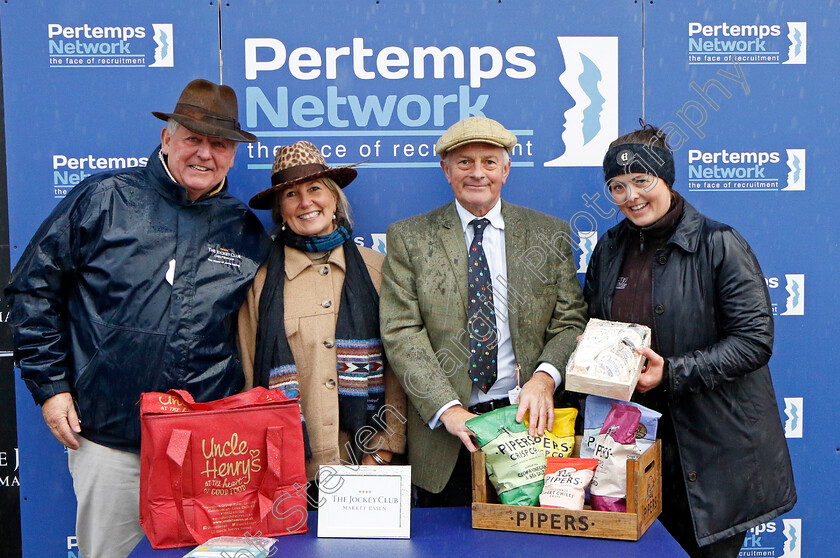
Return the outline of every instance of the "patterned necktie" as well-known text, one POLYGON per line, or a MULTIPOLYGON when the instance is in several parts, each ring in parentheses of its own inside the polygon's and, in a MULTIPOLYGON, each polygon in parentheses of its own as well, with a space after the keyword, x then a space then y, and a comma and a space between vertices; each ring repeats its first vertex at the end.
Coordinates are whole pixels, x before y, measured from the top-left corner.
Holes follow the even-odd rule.
POLYGON ((491 277, 483 245, 483 233, 489 223, 489 219, 475 219, 470 222, 475 234, 468 253, 468 281, 469 285, 468 324, 470 335, 470 353, 469 374, 474 384, 485 393, 495 381, 497 373, 497 333, 491 277))

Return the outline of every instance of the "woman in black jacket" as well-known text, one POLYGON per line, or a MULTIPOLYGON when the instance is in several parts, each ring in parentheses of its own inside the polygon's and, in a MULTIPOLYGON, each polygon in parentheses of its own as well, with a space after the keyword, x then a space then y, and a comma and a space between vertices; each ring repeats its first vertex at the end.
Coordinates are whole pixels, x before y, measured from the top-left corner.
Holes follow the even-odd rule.
POLYGON ((639 350, 648 359, 633 400, 663 413, 658 432, 663 444, 663 511, 660 520, 691 556, 737 556, 748 529, 789 511, 797 502, 790 460, 767 363, 773 350, 773 317, 763 274, 749 245, 733 228, 702 216, 673 189, 674 165, 663 131, 646 124, 643 128, 614 140, 604 159, 604 174, 613 199, 626 218, 599 239, 589 264, 584 291, 591 317, 644 324, 653 328, 652 348, 639 350))

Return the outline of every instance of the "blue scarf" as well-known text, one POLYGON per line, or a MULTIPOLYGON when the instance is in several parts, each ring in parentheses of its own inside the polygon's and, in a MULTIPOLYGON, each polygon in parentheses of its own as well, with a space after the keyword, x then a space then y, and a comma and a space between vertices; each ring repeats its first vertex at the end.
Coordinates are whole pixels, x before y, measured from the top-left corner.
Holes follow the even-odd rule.
POLYGON ((352 239, 352 231, 341 225, 328 235, 314 236, 307 236, 299 235, 289 229, 281 230, 278 236, 284 245, 306 252, 319 252, 331 250, 336 247, 343 244, 352 239))

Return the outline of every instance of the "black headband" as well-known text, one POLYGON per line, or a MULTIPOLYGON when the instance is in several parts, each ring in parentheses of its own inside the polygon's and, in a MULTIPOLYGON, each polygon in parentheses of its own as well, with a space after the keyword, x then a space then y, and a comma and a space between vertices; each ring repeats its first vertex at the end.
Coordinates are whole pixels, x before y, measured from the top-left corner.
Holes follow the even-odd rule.
POLYGON ((673 187, 675 176, 673 156, 670 150, 639 143, 627 143, 610 148, 605 155, 603 162, 604 178, 607 183, 616 176, 633 173, 644 173, 656 176, 667 183, 669 187, 673 187))

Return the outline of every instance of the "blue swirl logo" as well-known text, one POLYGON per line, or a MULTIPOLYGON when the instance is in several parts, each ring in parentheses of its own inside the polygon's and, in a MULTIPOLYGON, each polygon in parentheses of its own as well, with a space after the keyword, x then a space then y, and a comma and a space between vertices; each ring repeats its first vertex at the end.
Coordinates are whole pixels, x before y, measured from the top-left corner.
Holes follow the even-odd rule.
POLYGON ((782 315, 804 315, 804 298, 805 278, 804 274, 785 274, 786 284, 785 288, 788 295, 786 301, 786 308, 782 315))
POLYGON ((800 191, 805 190, 806 160, 806 149, 786 149, 787 157, 786 163, 789 170, 787 177, 786 185, 782 190, 795 191, 800 191))
POLYGON ((785 538, 784 546, 783 548, 784 552, 780 558, 801 558, 801 545, 799 545, 799 540, 801 537, 801 519, 796 519, 783 519, 783 531, 785 538))
POLYGON ((594 248, 597 242, 597 230, 591 231, 578 231, 578 247, 581 252, 578 261, 577 273, 586 273, 594 248))
POLYGON ((787 397, 783 399, 785 404, 784 412, 787 418, 784 425, 785 436, 788 438, 802 438, 802 414, 803 398, 799 397, 787 397))
POLYGON ((782 64, 806 64, 807 48, 807 22, 787 22, 788 30, 787 38, 791 42, 788 51, 788 59, 782 64))
POLYGON ((580 57, 583 65, 583 71, 580 75, 578 80, 582 90, 591 103, 583 110, 582 129, 584 145, 590 142, 601 131, 601 121, 600 117, 603 111, 603 107, 606 100, 598 89, 598 84, 601 80, 601 73, 597 65, 588 57, 581 53, 580 57))
POLYGON ((174 50, 172 41, 173 29, 173 24, 153 24, 154 33, 153 38, 156 44, 154 55, 154 61, 149 67, 174 67, 174 50))
POLYGON ((387 254, 386 237, 386 233, 371 233, 371 248, 383 254, 387 254))
POLYGON ((580 166, 601 166, 603 155, 610 143, 618 134, 618 37, 557 37, 563 56, 565 69, 559 77, 559 82, 568 95, 558 95, 558 101, 562 104, 571 97, 571 104, 563 114, 564 122, 561 137, 565 150, 561 155, 544 163, 545 167, 580 166))

